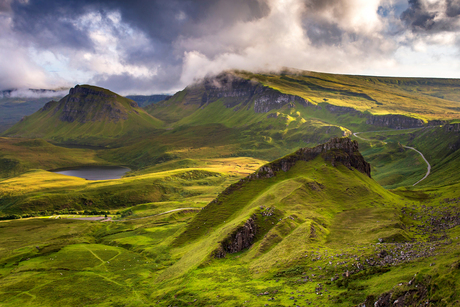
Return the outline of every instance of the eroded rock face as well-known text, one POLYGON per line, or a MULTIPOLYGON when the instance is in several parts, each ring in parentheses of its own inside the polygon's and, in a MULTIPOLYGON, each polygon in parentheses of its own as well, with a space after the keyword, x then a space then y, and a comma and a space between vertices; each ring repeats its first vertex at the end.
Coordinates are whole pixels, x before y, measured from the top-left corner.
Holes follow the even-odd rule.
MULTIPOLYGON (((224 105, 228 108, 239 106, 238 108, 250 107, 252 101, 254 101, 254 111, 257 113, 266 113, 272 110, 281 108, 286 105, 294 107, 296 103, 306 106, 310 104, 306 99, 293 95, 283 94, 278 91, 262 85, 260 83, 238 77, 230 73, 223 73, 215 77, 204 79, 204 92, 201 97, 200 105, 203 106, 222 98, 224 105)), ((199 102, 195 98, 195 103, 199 102)))
POLYGON ((221 243, 221 246, 216 250, 214 254, 216 258, 224 258, 227 253, 235 253, 247 248, 251 246, 254 240, 255 236, 257 232, 257 226, 255 222, 255 216, 253 216, 242 226, 237 228, 234 233, 233 233, 221 243))
POLYGON ((410 128, 423 127, 424 125, 423 120, 402 115, 370 115, 366 123, 374 126, 383 127, 388 127, 394 129, 403 129, 410 128))
MULTIPOLYGON (((69 94, 57 103, 54 102, 46 104, 42 109, 42 111, 46 111, 54 107, 53 115, 60 112, 59 120, 71 123, 75 121, 82 123, 90 121, 98 121, 107 120, 117 122, 120 120, 126 120, 128 117, 128 111, 120 104, 116 100, 117 96, 104 91, 78 85, 74 88, 70 89, 69 94)), ((131 102, 131 107, 138 108, 137 103, 131 102)))
POLYGON ((255 173, 249 176, 252 178, 268 178, 272 177, 279 171, 287 171, 294 166, 297 161, 309 161, 315 159, 318 155, 322 155, 326 161, 329 161, 335 167, 338 161, 350 169, 356 169, 370 177, 370 164, 366 162, 358 150, 358 143, 347 138, 333 138, 328 142, 317 146, 313 148, 301 148, 295 153, 270 163, 262 167, 255 173))
POLYGON ((221 192, 217 198, 213 200, 210 204, 219 203, 221 196, 229 195, 243 186, 246 182, 275 176, 277 172, 282 171, 286 172, 287 171, 294 166, 297 161, 309 161, 315 159, 318 155, 322 155, 326 161, 328 161, 334 166, 336 166, 338 161, 350 169, 356 169, 371 178, 371 171, 370 164, 366 162, 358 150, 358 143, 348 138, 332 138, 330 141, 312 148, 302 148, 292 154, 267 164, 258 169, 257 171, 250 175, 231 185, 221 192))
MULTIPOLYGON (((330 112, 336 114, 351 114, 355 116, 362 117, 367 117, 366 124, 372 125, 378 127, 386 127, 394 129, 401 129, 422 127, 426 125, 423 120, 403 115, 369 115, 361 112, 353 108, 349 107, 337 106, 329 104, 326 104, 325 108, 330 112)), ((435 120, 429 122, 428 125, 437 125, 442 124, 443 121, 435 120)))
POLYGON ((397 291, 392 291, 381 295, 377 298, 371 295, 367 297, 365 302, 357 305, 359 307, 373 306, 376 307, 393 307, 416 306, 431 306, 430 301, 428 298, 428 293, 427 288, 423 285, 418 285, 418 287, 401 293, 394 293, 397 291))
POLYGON ((460 130, 460 123, 456 123, 454 124, 446 124, 444 127, 445 132, 459 132, 460 130))

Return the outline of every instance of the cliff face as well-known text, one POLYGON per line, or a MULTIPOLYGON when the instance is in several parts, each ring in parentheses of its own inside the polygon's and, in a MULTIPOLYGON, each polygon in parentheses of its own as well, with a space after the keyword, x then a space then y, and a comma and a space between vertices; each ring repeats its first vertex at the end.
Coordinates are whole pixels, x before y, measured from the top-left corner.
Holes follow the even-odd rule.
POLYGON ((424 126, 423 120, 415 118, 408 117, 403 115, 370 115, 366 123, 374 126, 383 127, 387 127, 395 129, 400 129, 420 127, 424 126))
POLYGON ((366 162, 358 150, 358 143, 347 138, 333 138, 328 142, 317 146, 313 148, 302 148, 290 155, 263 166, 255 173, 249 176, 250 179, 263 178, 269 178, 275 176, 277 172, 282 171, 286 172, 287 171, 294 166, 297 161, 309 161, 315 159, 318 155, 322 155, 325 160, 336 166, 338 161, 350 169, 354 168, 370 177, 370 164, 366 162))
MULTIPOLYGON (((53 109, 53 115, 60 112, 59 120, 70 123, 77 121, 80 123, 92 122, 106 120, 117 122, 120 120, 127 120, 129 111, 121 104, 117 102, 117 95, 106 91, 96 89, 91 87, 81 86, 77 86, 74 88, 70 89, 69 94, 58 102, 51 102, 47 104, 42 108, 42 112, 53 109)), ((133 101, 128 101, 131 108, 138 108, 137 104, 133 101)))
POLYGON ((190 99, 187 103, 200 103, 200 106, 204 106, 217 100, 222 98, 224 105, 228 108, 239 107, 235 110, 246 107, 250 108, 252 102, 254 102, 254 111, 257 113, 266 113, 272 110, 281 108, 286 105, 293 107, 297 103, 305 106, 311 104, 303 98, 297 96, 284 94, 280 92, 253 81, 241 78, 229 73, 223 73, 215 77, 204 79, 202 86, 199 86, 189 89, 197 94, 201 91, 204 91, 200 99, 190 99))
POLYGON ((311 161, 320 155, 334 166, 338 163, 341 163, 350 169, 355 169, 365 174, 371 178, 371 169, 370 164, 365 161, 358 149, 358 142, 347 138, 332 138, 330 141, 312 148, 302 148, 294 153, 274 161, 263 166, 254 173, 229 186, 216 198, 209 204, 220 203, 220 196, 228 195, 242 186, 248 181, 274 177, 278 172, 282 171, 286 172, 292 168, 297 161, 311 161))
POLYGON ((453 124, 448 124, 444 125, 444 128, 445 132, 459 132, 460 130, 460 123, 457 123, 453 124))
MULTIPOLYGON (((385 127, 394 129, 398 129, 415 128, 424 126, 425 124, 423 120, 403 115, 371 115, 363 113, 353 108, 349 107, 337 106, 329 104, 325 104, 325 108, 331 113, 336 114, 349 114, 360 117, 367 117, 366 124, 371 125, 378 127, 385 127)), ((442 121, 430 121, 427 125, 437 125, 442 123, 442 121)), ((318 108, 322 108, 319 105, 318 108)))

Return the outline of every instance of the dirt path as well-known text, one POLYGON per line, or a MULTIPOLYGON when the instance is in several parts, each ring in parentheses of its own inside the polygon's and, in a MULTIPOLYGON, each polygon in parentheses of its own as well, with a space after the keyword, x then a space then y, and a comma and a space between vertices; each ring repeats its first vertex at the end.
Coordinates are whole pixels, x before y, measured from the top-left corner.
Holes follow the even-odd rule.
POLYGON ((180 208, 167 211, 152 215, 135 218, 129 219, 124 219, 112 220, 112 217, 108 216, 107 218, 103 216, 81 217, 75 216, 73 215, 71 216, 62 215, 50 216, 46 218, 55 219, 69 219, 82 220, 89 221, 110 222, 112 221, 117 222, 121 222, 125 221, 138 220, 153 217, 162 215, 178 211, 189 210, 200 210, 203 208, 192 207, 194 208, 180 208))
MULTIPOLYGON (((413 150, 419 154, 427 164, 427 171, 424 177, 412 185, 414 186, 421 182, 422 181, 427 178, 431 171, 431 166, 427 159, 424 156, 420 151, 412 147, 404 145, 401 145, 405 148, 407 148, 413 150)), ((354 136, 362 140, 368 141, 372 141, 373 140, 363 138, 363 137, 358 136, 359 133, 363 133, 361 132, 356 132, 352 134, 354 135, 354 136)), ((393 131, 391 130, 385 130, 381 131, 365 131, 368 132, 378 132, 393 131)), ((386 144, 386 142, 384 142, 382 143, 386 144)))
POLYGON ((112 219, 109 215, 108 217, 102 216, 83 217, 79 217, 62 215, 59 215, 55 216, 50 216, 49 218, 57 219, 61 218, 62 219, 72 219, 79 220, 96 221, 107 222, 112 220, 112 219))
POLYGON ((153 217, 162 215, 178 211, 189 210, 201 210, 201 208, 197 208, 195 207, 193 208, 181 208, 175 209, 160 213, 152 215, 136 218, 131 219, 127 219, 113 220, 116 221, 127 221, 143 219, 153 217))

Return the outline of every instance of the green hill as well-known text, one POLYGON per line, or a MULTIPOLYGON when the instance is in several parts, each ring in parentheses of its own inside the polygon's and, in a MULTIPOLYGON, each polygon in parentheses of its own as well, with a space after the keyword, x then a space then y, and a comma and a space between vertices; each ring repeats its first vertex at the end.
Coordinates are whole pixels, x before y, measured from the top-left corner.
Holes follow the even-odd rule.
MULTIPOLYGON (((417 306, 427 302, 435 306, 454 306, 459 298, 459 223, 457 201, 458 184, 444 189, 398 189, 393 192, 384 189, 370 177, 370 166, 359 153, 357 143, 347 138, 338 138, 312 148, 305 148, 262 166, 255 172, 223 189, 217 197, 200 210, 196 210, 202 203, 193 202, 193 191, 214 191, 222 181, 222 174, 201 170, 165 172, 155 175, 143 174, 123 179, 131 189, 140 184, 143 190, 137 197, 145 197, 149 192, 160 198, 175 189, 178 197, 182 189, 189 192, 186 198, 138 205, 124 210, 120 219, 107 223, 59 219, 25 219, 0 223, 2 231, 0 255, 1 304, 5 306, 63 305, 93 305, 160 306, 309 306, 392 305, 396 300, 403 306, 417 306), (157 189, 149 189, 152 179, 157 189)), ((82 195, 101 189, 101 197, 111 197, 112 192, 122 193, 121 181, 87 183, 77 179, 62 180, 59 175, 38 171, 2 182, 1 186, 21 197, 29 188, 27 181, 40 176, 40 185, 46 186, 49 197, 63 198, 66 185, 77 186, 82 195), (49 184, 56 184, 54 193, 49 184)), ((40 186, 30 193, 31 198, 43 197, 40 186)))
POLYGON ((42 138, 59 143, 94 144, 101 145, 122 136, 132 135, 161 127, 162 122, 149 115, 134 102, 102 88, 87 85, 77 86, 70 90, 69 94, 59 101, 53 101, 49 102, 37 112, 25 118, 4 133, 4 136, 15 137, 42 138))

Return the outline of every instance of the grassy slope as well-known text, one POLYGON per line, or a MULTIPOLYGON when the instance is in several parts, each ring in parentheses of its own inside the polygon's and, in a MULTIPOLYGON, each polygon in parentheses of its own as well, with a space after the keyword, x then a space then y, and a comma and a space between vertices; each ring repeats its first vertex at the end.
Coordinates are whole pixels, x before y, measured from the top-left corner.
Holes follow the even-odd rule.
MULTIPOLYGON (((264 161, 248 158, 231 158, 227 159, 205 160, 196 161, 200 167, 176 169, 172 171, 154 172, 139 172, 118 180, 88 181, 80 178, 62 175, 40 170, 33 170, 16 177, 0 181, 0 211, 4 214, 17 214, 47 212, 66 210, 84 210, 125 208, 137 204, 167 201, 186 201, 190 203, 198 202, 199 206, 210 201, 229 184, 257 169, 264 161)), ((188 206, 196 207, 196 203, 188 206)))
MULTIPOLYGON (((356 171, 351 171, 342 166, 335 168, 328 165, 320 157, 312 162, 298 162, 295 167, 286 173, 280 173, 274 178, 250 181, 242 188, 225 197, 221 203, 211 205, 199 213, 186 230, 174 243, 178 246, 195 242, 195 246, 190 255, 170 270, 175 273, 174 268, 179 272, 189 269, 188 265, 193 265, 189 259, 201 257, 202 262, 217 246, 217 242, 222 240, 237 226, 243 223, 254 213, 259 213, 261 206, 273 208, 277 213, 275 218, 269 221, 275 224, 266 226, 268 230, 278 224, 277 218, 284 218, 293 217, 294 227, 308 228, 312 225, 327 233, 327 229, 331 224, 336 214, 343 211, 369 207, 379 207, 385 204, 392 210, 399 197, 388 192, 366 176, 356 171), (360 195, 359 201, 356 200, 356 195, 360 195), (201 251, 198 256, 196 249, 201 251)), ((287 258, 293 256, 287 254, 287 258)))
MULTIPOLYGON (((459 230, 455 228, 446 233, 453 241, 445 246, 444 241, 426 242, 427 236, 420 235, 414 229, 423 222, 401 214, 401 207, 408 206, 415 214, 430 218, 423 209, 428 206, 443 207, 438 190, 430 192, 399 190, 397 195, 383 189, 372 180, 357 171, 351 171, 341 165, 332 168, 319 158, 309 163, 300 162, 289 171, 273 178, 255 181, 228 197, 217 209, 225 223, 213 214, 215 210, 204 210, 194 217, 194 213, 183 212, 124 222, 102 223, 65 220, 33 219, 0 223, 2 234, 0 241, 0 301, 3 306, 70 305, 105 305, 148 306, 154 303, 160 306, 210 305, 233 306, 289 306, 293 305, 348 306, 363 302, 368 295, 378 295, 391 289, 416 290, 415 285, 429 287, 428 293, 430 301, 446 305, 452 304, 459 298, 458 243, 459 230), (228 254, 225 259, 215 259, 208 257, 220 240, 248 218, 253 213, 257 214, 261 229, 252 248, 236 254, 228 254), (391 243, 392 239, 400 240, 406 237, 416 238, 422 243, 412 250, 430 250, 433 246, 436 253, 412 261, 383 268, 373 268, 365 264, 365 259, 377 258, 376 254, 383 249, 398 255, 404 244, 391 243), (366 269, 348 279, 341 276, 347 271, 354 271, 356 263, 362 263, 366 269), (272 207, 274 215, 263 217, 261 212, 269 212, 272 207), (377 245, 378 238, 384 238, 388 243, 377 245), (339 279, 331 283, 331 278, 337 275, 339 279), (190 235, 183 241, 185 230, 190 235), (416 275, 415 283, 407 284, 416 275), (411 229, 401 225, 412 225, 411 229)), ((140 216, 167 210, 179 204, 158 202, 155 207, 148 205, 133 207, 140 216)), ((445 190, 441 193, 451 197, 458 194, 455 189, 445 190)))
POLYGON ((23 137, 53 139, 59 142, 93 142, 97 141, 99 143, 128 134, 132 135, 152 129, 158 128, 162 125, 161 121, 149 115, 142 108, 136 108, 131 105, 132 101, 101 88, 85 85, 81 87, 86 87, 108 95, 115 95, 115 99, 91 94, 84 96, 80 94, 73 94, 78 98, 84 98, 92 103, 90 104, 95 106, 88 118, 94 118, 81 124, 78 120, 70 123, 59 120, 63 110, 54 113, 54 109, 59 103, 54 101, 48 110, 42 109, 32 115, 27 117, 22 121, 4 133, 5 136, 19 136, 23 137), (121 114, 125 114, 128 118, 116 120, 110 118, 110 114, 102 112, 103 105, 109 103, 115 109, 121 110, 121 114))
MULTIPOLYGON (((371 163, 372 176, 379 184, 388 189, 395 188, 401 186, 411 186, 422 178, 425 174, 427 170, 426 164, 419 154, 409 149, 405 148, 398 142, 387 138, 385 143, 381 141, 374 141, 368 142, 361 139, 357 139, 360 144, 360 149, 367 162, 371 163)), ((359 134, 367 137, 370 133, 359 134)))
POLYGON ((16 176, 30 169, 38 168, 47 170, 68 167, 72 167, 86 165, 106 165, 110 163, 98 157, 95 151, 90 149, 66 148, 53 145, 43 140, 38 139, 8 138, 0 137, 0 178, 16 176))

